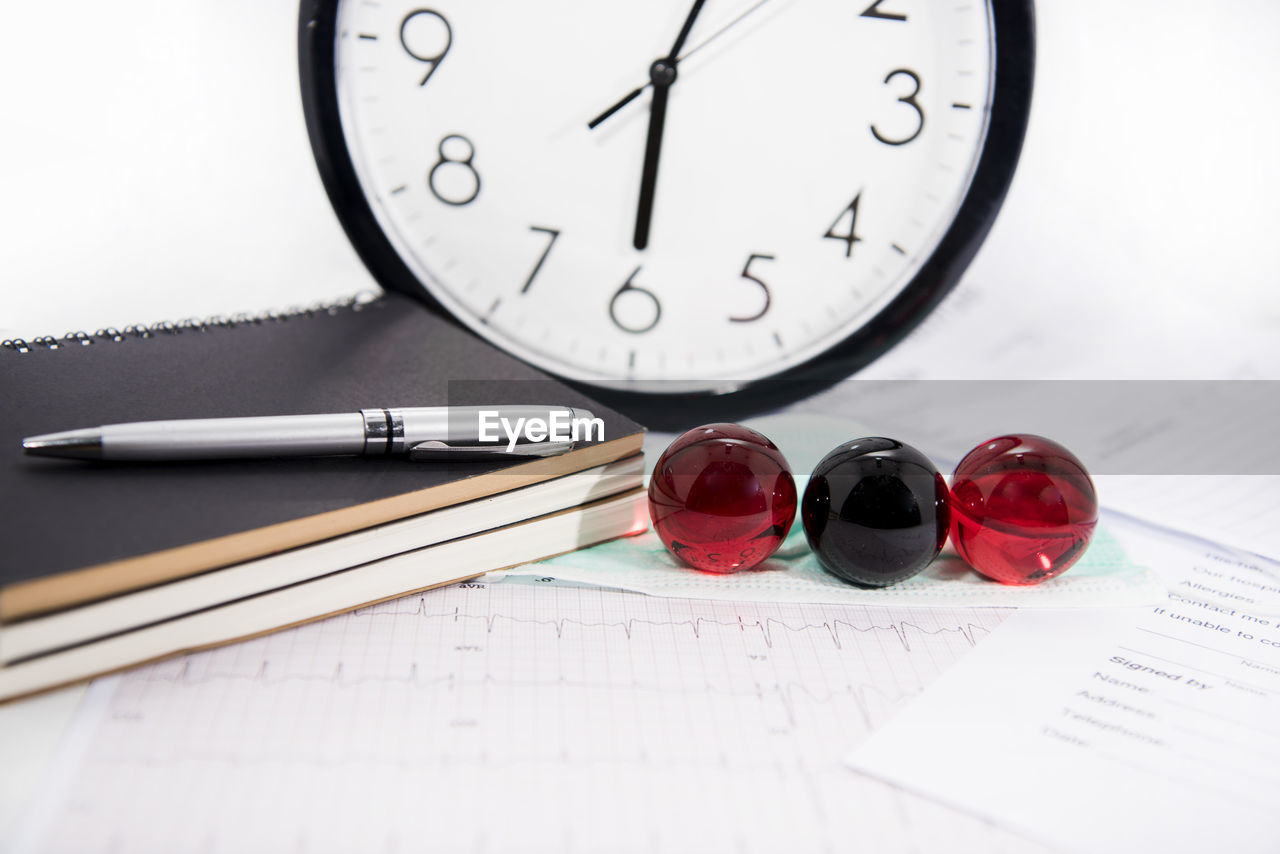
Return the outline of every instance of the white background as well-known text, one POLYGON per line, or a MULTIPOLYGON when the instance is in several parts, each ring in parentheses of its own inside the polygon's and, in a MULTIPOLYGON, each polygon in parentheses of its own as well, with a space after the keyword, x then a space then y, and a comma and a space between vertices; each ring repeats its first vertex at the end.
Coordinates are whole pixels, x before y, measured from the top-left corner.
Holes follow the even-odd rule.
MULTIPOLYGON (((1280 85, 1280 6, 1263 0, 1223 2, 1044 0, 1038 4, 1039 50, 1033 115, 1020 170, 996 228, 969 274, 929 330, 875 366, 878 375, 1211 377, 1280 375, 1280 114, 1273 102, 1280 85)), ((296 86, 295 3, 234 0, 213 4, 129 1, 2 4, 0 117, 0 337, 36 335, 312 302, 357 291, 372 285, 332 214, 311 160, 296 86)))
MULTIPOLYGON (((1280 91, 1280 6, 1267 0, 1219 2, 1040 0, 1036 101, 1019 175, 996 228, 964 282, 925 330, 872 368, 877 375, 986 376, 1280 377, 1280 116, 1273 93, 1280 91)), ((0 10, 0 337, 27 336, 312 302, 358 291, 373 284, 341 233, 314 170, 297 94, 294 2, 237 0, 209 3, 130 0, 44 3, 4 1, 0 10)), ((79 694, 76 689, 0 709, 0 833, 21 807, 79 694)))

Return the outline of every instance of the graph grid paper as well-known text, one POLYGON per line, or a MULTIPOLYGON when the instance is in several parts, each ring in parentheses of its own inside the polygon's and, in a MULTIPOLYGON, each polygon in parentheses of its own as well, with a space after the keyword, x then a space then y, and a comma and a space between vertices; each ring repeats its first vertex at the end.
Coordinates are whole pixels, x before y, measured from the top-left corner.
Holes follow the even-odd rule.
POLYGON ((19 842, 41 851, 558 851, 798 851, 1029 850, 1026 839, 850 772, 838 760, 1004 619, 1005 611, 718 602, 660 598, 534 579, 464 584, 387 603, 237 645, 157 663, 95 684, 19 842))

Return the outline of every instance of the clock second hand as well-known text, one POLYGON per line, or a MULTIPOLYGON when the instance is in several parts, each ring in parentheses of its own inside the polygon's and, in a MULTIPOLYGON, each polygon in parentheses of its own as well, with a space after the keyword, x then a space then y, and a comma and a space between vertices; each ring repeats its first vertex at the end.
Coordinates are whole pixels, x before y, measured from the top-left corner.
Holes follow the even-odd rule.
POLYGON ((680 50, 706 0, 695 0, 671 50, 667 56, 656 61, 650 66, 650 78, 654 91, 652 96, 650 117, 638 203, 633 245, 638 250, 646 249, 648 241, 660 151, 665 124, 665 116, 670 89, 677 77, 676 67, 680 50))
MULTIPOLYGON (((674 66, 696 53, 771 0, 757 0, 754 3, 711 35, 682 55, 678 56, 673 62, 674 66)), ((594 129, 641 95, 653 83, 647 83, 634 89, 617 102, 588 122, 588 129, 594 129)))

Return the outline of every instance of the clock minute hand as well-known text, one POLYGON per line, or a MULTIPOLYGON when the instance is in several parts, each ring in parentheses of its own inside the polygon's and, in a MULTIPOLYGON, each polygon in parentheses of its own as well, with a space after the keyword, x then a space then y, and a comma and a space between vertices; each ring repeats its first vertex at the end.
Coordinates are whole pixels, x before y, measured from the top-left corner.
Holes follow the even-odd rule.
POLYGON ((642 172, 633 243, 634 247, 639 250, 645 249, 648 242, 660 152, 665 124, 665 116, 670 88, 676 77, 675 66, 660 60, 652 64, 650 72, 654 89, 651 104, 649 125, 642 172))
POLYGON ((695 0, 668 56, 654 62, 650 67, 650 84, 654 89, 651 103, 650 116, 638 202, 633 245, 638 250, 646 249, 648 243, 659 160, 670 88, 677 78, 677 56, 706 0, 695 0))

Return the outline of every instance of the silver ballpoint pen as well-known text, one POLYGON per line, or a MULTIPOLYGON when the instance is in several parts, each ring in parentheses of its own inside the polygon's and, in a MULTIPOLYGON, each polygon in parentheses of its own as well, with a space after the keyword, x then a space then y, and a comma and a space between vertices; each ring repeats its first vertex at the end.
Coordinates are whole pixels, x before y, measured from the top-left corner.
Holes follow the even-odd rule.
POLYGON ((124 423, 39 435, 22 439, 26 454, 111 461, 150 461, 335 455, 406 456, 412 460, 456 460, 499 456, 540 457, 566 453, 579 442, 603 438, 603 422, 584 409, 558 406, 498 405, 453 407, 377 408, 350 413, 176 420, 124 423))

